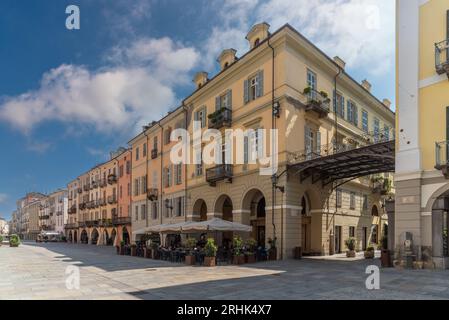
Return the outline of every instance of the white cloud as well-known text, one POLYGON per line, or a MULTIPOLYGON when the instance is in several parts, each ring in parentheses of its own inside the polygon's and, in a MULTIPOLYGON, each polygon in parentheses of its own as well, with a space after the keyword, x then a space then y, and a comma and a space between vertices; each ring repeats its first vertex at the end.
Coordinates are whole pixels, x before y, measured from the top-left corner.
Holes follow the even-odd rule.
POLYGON ((177 106, 178 101, 174 89, 195 65, 198 59, 198 55, 194 49, 184 47, 180 44, 176 44, 166 37, 161 39, 140 39, 126 47, 116 47, 113 51, 114 66, 92 71, 83 66, 71 65, 62 65, 47 72, 43 75, 39 89, 27 92, 18 96, 4 98, 0 105, 0 119, 8 122, 25 133, 29 133, 36 125, 46 121, 59 121, 69 125, 78 124, 91 126, 101 132, 111 132, 118 129, 133 129, 161 116, 169 109, 177 106))
POLYGON ((290 24, 307 37, 321 49, 331 56, 338 55, 346 61, 349 67, 360 68, 368 74, 376 76, 385 72, 393 67, 394 59, 395 5, 394 0, 313 0, 270 0, 265 2, 254 0, 241 1, 233 0, 226 0, 219 15, 221 19, 213 29, 211 35, 205 42, 205 54, 207 58, 203 64, 205 68, 210 68, 222 49, 233 47, 239 51, 240 55, 247 50, 248 46, 244 37, 252 25, 264 21, 271 25, 270 31, 274 31, 286 23, 290 24))
POLYGON ((49 142, 42 142, 35 141, 31 142, 28 142, 27 149, 30 151, 42 154, 46 152, 51 148, 52 144, 49 142))

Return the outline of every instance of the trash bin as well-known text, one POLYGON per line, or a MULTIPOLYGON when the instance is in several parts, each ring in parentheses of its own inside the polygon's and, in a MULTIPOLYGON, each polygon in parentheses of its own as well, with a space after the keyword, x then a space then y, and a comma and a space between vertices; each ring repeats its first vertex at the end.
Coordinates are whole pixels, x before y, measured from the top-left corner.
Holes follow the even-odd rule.
POLYGON ((301 259, 302 257, 302 247, 295 247, 294 250, 294 259, 301 259))

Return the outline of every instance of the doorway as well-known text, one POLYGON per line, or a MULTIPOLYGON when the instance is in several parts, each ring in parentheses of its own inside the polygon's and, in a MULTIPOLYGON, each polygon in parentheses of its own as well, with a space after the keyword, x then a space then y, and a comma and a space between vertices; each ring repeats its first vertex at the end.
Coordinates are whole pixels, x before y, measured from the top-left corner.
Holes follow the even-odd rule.
POLYGON ((364 252, 367 248, 367 240, 368 236, 367 227, 363 227, 362 232, 362 249, 364 252))
POLYGON ((340 226, 335 226, 335 238, 334 236, 335 242, 335 252, 333 253, 337 254, 341 253, 342 249, 341 241, 342 233, 342 227, 340 226))

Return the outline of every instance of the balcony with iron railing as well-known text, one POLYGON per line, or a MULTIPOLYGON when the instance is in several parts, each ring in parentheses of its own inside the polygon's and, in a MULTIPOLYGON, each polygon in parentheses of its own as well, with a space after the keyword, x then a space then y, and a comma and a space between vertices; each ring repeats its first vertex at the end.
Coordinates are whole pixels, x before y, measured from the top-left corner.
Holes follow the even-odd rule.
POLYGON ((99 220, 87 220, 89 221, 85 221, 85 226, 88 227, 99 227, 99 220))
POLYGON ((42 215, 38 217, 40 218, 38 219, 43 220, 47 220, 51 217, 48 215, 42 215))
POLYGON ((87 192, 88 191, 90 190, 90 184, 86 184, 83 186, 83 190, 87 192))
POLYGON ((117 202, 117 198, 114 194, 113 196, 108 196, 107 200, 108 204, 116 204, 117 202))
POLYGON ((107 186, 107 180, 105 179, 101 179, 99 183, 100 188, 103 188, 107 186))
POLYGON ((91 185, 91 188, 94 189, 99 187, 99 182, 97 181, 93 181, 91 185))
POLYGON ((156 201, 158 198, 158 189, 156 188, 150 188, 147 190, 147 194, 148 200, 152 201, 156 201))
POLYGON ((211 186, 215 186, 216 182, 222 181, 225 180, 230 183, 232 182, 233 172, 233 165, 229 164, 222 164, 215 167, 207 169, 206 172, 206 180, 211 186))
POLYGON ((309 87, 304 89, 303 94, 307 96, 306 107, 306 112, 316 112, 320 118, 325 117, 329 114, 330 108, 329 109, 330 104, 330 100, 327 93, 323 91, 318 91, 309 87))
POLYGON ((449 39, 445 40, 435 44, 435 64, 437 73, 441 75, 442 74, 446 74, 449 78, 449 39))
POLYGON ((111 185, 117 182, 117 175, 115 174, 111 174, 109 175, 108 176, 108 183, 111 185))
POLYGON ((102 198, 101 198, 97 201, 99 202, 99 206, 106 206, 106 199, 102 198))
POLYGON ((80 195, 81 194, 83 190, 82 189, 80 186, 78 189, 77 187, 77 191, 80 195))
POLYGON ((231 110, 227 108, 221 108, 208 116, 209 121, 208 125, 209 129, 220 129, 224 127, 231 127, 232 123, 232 110, 231 110))
POLYGON ((113 225, 113 220, 111 219, 103 219, 99 220, 99 226, 102 227, 112 227, 113 225))
POLYGON ((72 205, 68 210, 68 214, 76 214, 77 212, 77 207, 76 205, 72 205))
POLYGON ((156 159, 158 156, 158 150, 156 149, 152 149, 151 152, 151 159, 156 159))
POLYGON ((67 229, 74 229, 78 228, 78 223, 68 223, 66 224, 65 224, 64 228, 67 229))
POLYGON ((131 217, 113 217, 112 222, 113 225, 115 226, 120 225, 124 225, 131 224, 131 217))

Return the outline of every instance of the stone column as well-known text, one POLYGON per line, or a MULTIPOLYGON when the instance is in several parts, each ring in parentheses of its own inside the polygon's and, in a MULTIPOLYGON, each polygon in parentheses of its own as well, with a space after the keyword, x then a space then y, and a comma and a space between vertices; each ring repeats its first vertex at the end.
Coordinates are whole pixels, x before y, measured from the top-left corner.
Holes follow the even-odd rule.
POLYGON ((395 201, 393 200, 387 200, 385 204, 385 209, 387 213, 388 217, 388 249, 390 250, 394 250, 395 248, 395 201))

